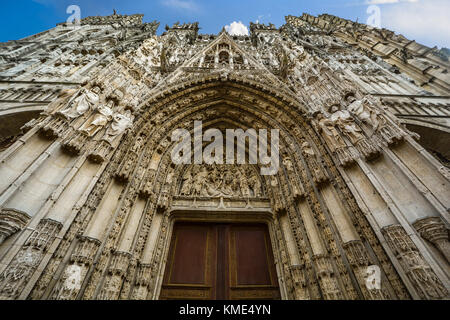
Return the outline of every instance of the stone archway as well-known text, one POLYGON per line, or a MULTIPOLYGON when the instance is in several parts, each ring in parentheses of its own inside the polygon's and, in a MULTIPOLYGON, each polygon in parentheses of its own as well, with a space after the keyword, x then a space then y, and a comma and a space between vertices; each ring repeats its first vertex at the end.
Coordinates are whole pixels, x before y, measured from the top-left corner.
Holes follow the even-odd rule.
MULTIPOLYGON (((279 129, 280 167, 276 175, 259 177, 266 201, 270 206, 278 278, 284 299, 405 299, 409 297, 403 283, 362 211, 343 177, 342 169, 376 157, 378 150, 361 134, 346 137, 362 155, 356 157, 337 130, 330 136, 321 135, 320 123, 307 117, 301 104, 290 96, 248 78, 214 75, 183 82, 151 97, 144 103, 130 131, 117 139, 102 139, 106 131, 96 130, 90 146, 82 130, 94 115, 87 115, 68 126, 66 121, 55 113, 43 120, 40 131, 49 139, 58 139, 66 152, 94 164, 89 170, 97 169, 101 162, 104 170, 95 189, 90 193, 78 219, 60 245, 61 253, 53 257, 31 293, 33 297, 46 297, 56 299, 115 299, 122 297, 137 299, 156 299, 162 277, 161 272, 170 232, 170 214, 173 204, 177 199, 186 166, 176 165, 171 161, 171 150, 175 147, 170 137, 174 129, 183 128, 192 133, 194 120, 202 120, 205 128, 279 129), (367 268, 372 265, 380 266, 381 286, 370 288, 366 284, 367 268), (71 258, 62 262, 62 253, 71 252, 71 258), (56 267, 59 279, 48 278, 56 267), (75 276, 77 280, 75 286, 69 285, 75 276)), ((246 209, 261 200, 261 196, 251 199, 241 191, 236 198, 246 209)), ((41 219, 45 231, 51 223, 56 233, 62 226, 47 219, 41 219)), ((433 294, 442 294, 438 278, 434 278, 436 289, 433 294)), ((201 199, 202 193, 187 196, 195 203, 201 199)), ((227 193, 218 206, 225 206, 226 198, 234 198, 227 193)), ((383 134, 389 138, 393 132, 384 128, 383 134)), ((51 211, 52 220, 61 213, 51 211)), ((10 268, 21 258, 20 251, 10 268)), ((388 228, 386 232, 396 233, 400 230, 388 228)), ((41 247, 37 247, 36 257, 40 257, 41 247)), ((25 273, 23 279, 32 273, 25 273)))
MULTIPOLYGON (((264 279, 264 273, 261 279, 256 279, 259 285, 240 285, 237 278, 233 279, 226 275, 223 280, 218 274, 237 272, 238 259, 235 253, 237 249, 232 249, 228 231, 225 237, 220 237, 220 232, 213 235, 224 239, 208 240, 213 243, 212 254, 215 264, 209 266, 216 278, 211 279, 212 283, 205 283, 211 287, 198 291, 195 286, 190 289, 199 294, 198 298, 211 298, 210 294, 214 299, 258 298, 279 298, 281 292, 281 298, 287 299, 286 294, 287 290, 286 285, 283 281, 283 273, 279 267, 282 263, 279 253, 279 244, 276 238, 276 232, 270 205, 267 201, 262 201, 257 208, 244 207, 241 200, 235 199, 223 200, 223 198, 211 199, 203 199, 198 201, 194 208, 184 199, 176 199, 171 208, 167 236, 163 250, 164 254, 159 266, 159 270, 155 286, 154 298, 176 298, 183 294, 192 295, 190 291, 184 292, 174 284, 175 290, 172 295, 167 289, 168 279, 168 271, 172 266, 171 256, 174 252, 174 226, 180 225, 185 226, 200 226, 215 229, 218 225, 222 230, 232 228, 247 228, 251 230, 255 228, 260 232, 267 228, 268 234, 267 244, 271 247, 266 248, 268 273, 268 279, 264 279), (222 286, 223 293, 219 294, 215 291, 222 286), (219 251, 222 258, 217 257, 219 251), (221 240, 227 242, 221 244, 221 240), (162 292, 164 287, 166 291, 162 292)), ((245 268, 256 268, 261 271, 262 266, 249 265, 245 268)), ((245 282, 245 275, 241 282, 245 282)), ((203 264, 199 267, 206 268, 203 264)), ((258 243, 257 237, 254 242, 258 243)), ((242 261, 241 264, 249 261, 242 261)))

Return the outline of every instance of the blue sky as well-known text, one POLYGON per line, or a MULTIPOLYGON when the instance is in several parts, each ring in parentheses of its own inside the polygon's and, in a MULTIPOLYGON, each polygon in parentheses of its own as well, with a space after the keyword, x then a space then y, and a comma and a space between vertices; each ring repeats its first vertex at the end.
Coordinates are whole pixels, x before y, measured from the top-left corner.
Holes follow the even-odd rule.
POLYGON ((285 15, 300 15, 305 12, 315 15, 323 13, 328 13, 365 23, 371 14, 366 13, 369 5, 376 5, 380 10, 381 26, 391 29, 421 43, 429 46, 450 47, 450 0, 290 0, 228 0, 222 1, 208 0, 59 0, 0 0, 0 42, 17 39, 54 27, 57 23, 66 21, 70 14, 65 13, 69 5, 78 5, 81 10, 81 17, 96 15, 110 15, 115 8, 119 14, 144 13, 144 21, 151 21, 155 19, 162 23, 157 33, 163 32, 165 24, 172 24, 177 21, 184 22, 200 21, 201 33, 217 33, 226 25, 241 21, 244 25, 248 25, 250 21, 271 22, 278 26, 283 24, 285 15))

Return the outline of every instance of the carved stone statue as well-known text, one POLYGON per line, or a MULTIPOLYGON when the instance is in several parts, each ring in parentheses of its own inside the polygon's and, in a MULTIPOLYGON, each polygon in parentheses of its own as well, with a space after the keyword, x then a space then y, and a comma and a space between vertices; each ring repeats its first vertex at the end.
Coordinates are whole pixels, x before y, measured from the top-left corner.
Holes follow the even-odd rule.
POLYGON ((113 121, 106 131, 105 135, 102 139, 112 143, 115 138, 119 136, 128 129, 131 128, 133 121, 134 117, 128 109, 124 114, 120 113, 114 114, 112 118, 113 121))
POLYGON ((262 194, 261 182, 259 178, 255 172, 252 169, 248 168, 247 171, 247 178, 249 187, 252 192, 253 197, 260 197, 262 194))
POLYGON ((372 141, 368 141, 363 134, 361 128, 356 124, 354 119, 348 110, 338 110, 336 106, 333 106, 331 109, 332 114, 330 118, 348 138, 350 141, 366 159, 371 159, 376 158, 379 154, 379 149, 376 143, 372 141))
POLYGON ((336 153, 342 165, 345 166, 352 164, 354 161, 353 155, 350 152, 342 137, 336 128, 334 122, 324 117, 323 113, 319 112, 316 117, 316 119, 312 121, 312 124, 315 128, 322 136, 325 140, 331 151, 336 153))

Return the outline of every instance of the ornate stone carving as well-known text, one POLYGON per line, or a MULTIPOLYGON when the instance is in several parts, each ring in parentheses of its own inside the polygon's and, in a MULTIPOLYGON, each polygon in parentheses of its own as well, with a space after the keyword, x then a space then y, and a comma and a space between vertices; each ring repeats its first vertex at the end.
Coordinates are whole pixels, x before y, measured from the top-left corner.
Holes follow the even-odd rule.
POLYGON ((307 141, 306 141, 302 143, 302 151, 306 159, 314 179, 315 184, 320 185, 324 184, 325 183, 329 180, 329 177, 327 173, 321 164, 318 163, 316 155, 314 150, 311 146, 307 141))
POLYGON ((110 126, 111 127, 108 127, 104 136, 103 139, 107 141, 112 144, 116 137, 120 136, 123 133, 128 129, 131 128, 132 122, 134 118, 129 110, 128 109, 124 114, 120 113, 114 114, 112 120, 113 118, 113 121, 110 126))
POLYGON ((183 176, 179 193, 180 195, 189 196, 193 196, 218 197, 222 196, 229 197, 253 197, 258 198, 263 196, 263 191, 261 181, 256 171, 248 166, 210 165, 201 166, 193 165, 183 176))
POLYGON ((396 255, 405 271, 421 298, 426 299, 441 299, 448 296, 448 291, 436 275, 405 231, 400 225, 392 225, 381 229, 389 245, 396 255))
POLYGON ((310 298, 309 293, 307 288, 307 284, 304 265, 294 265, 290 267, 291 275, 294 284, 295 290, 295 299, 300 300, 307 300, 310 298))
POLYGON ((150 264, 139 264, 137 270, 135 282, 135 287, 132 296, 133 299, 138 300, 145 300, 147 297, 148 291, 148 287, 150 286, 152 278, 152 272, 153 266, 150 264))
POLYGON ((331 151, 335 153, 339 160, 341 165, 345 167, 350 165, 354 163, 354 158, 344 141, 342 137, 335 127, 335 123, 329 119, 325 118, 324 113, 318 113, 315 120, 314 119, 312 123, 318 132, 322 134, 322 136, 326 142, 331 151))
POLYGON ((98 298, 101 300, 114 300, 118 298, 123 281, 123 279, 127 271, 131 258, 131 254, 127 252, 121 252, 117 251, 112 254, 111 260, 108 271, 109 273, 106 280, 104 285, 100 293, 98 298))
MULTIPOLYGON (((63 208, 67 199, 71 200, 64 229, 55 221, 43 219, 29 237, 16 237, 17 256, 6 255, 0 263, 6 270, 0 277, 0 297, 5 299, 20 298, 45 299, 153 299, 160 288, 164 260, 170 243, 169 227, 171 216, 186 213, 207 220, 209 211, 222 218, 267 219, 280 282, 287 299, 358 299, 411 298, 399 274, 405 273, 421 298, 443 298, 448 296, 442 283, 419 251, 405 234, 389 227, 384 232, 391 250, 386 253, 380 243, 378 227, 366 218, 375 213, 365 206, 364 191, 382 192, 376 184, 355 190, 356 180, 374 182, 354 173, 369 175, 372 166, 348 168, 359 157, 369 160, 410 134, 389 110, 388 99, 400 108, 421 107, 432 100, 446 103, 445 92, 440 92, 440 97, 423 97, 406 76, 389 74, 386 70, 397 71, 379 59, 401 60, 401 51, 392 51, 381 58, 369 48, 383 48, 385 42, 396 41, 405 47, 408 42, 385 31, 371 30, 330 17, 287 17, 285 26, 278 30, 274 25, 252 24, 250 36, 231 36, 224 30, 218 35, 199 35, 198 23, 176 24, 159 37, 154 35, 156 23, 142 24, 142 16, 88 17, 75 32, 63 24, 36 38, 49 40, 49 35, 61 42, 48 53, 38 47, 39 60, 28 60, 25 70, 4 53, 0 58, 6 60, 0 77, 15 89, 0 89, 0 99, 12 105, 18 102, 39 107, 48 104, 46 111, 23 128, 24 132, 34 127, 50 139, 57 139, 68 153, 103 165, 86 164, 60 168, 58 158, 27 164, 27 168, 54 168, 68 173, 55 175, 64 185, 53 184, 53 173, 44 178, 55 191, 35 216, 45 216, 51 208, 63 208), (176 127, 191 130, 192 119, 204 121, 207 126, 280 129, 282 167, 275 176, 261 176, 255 165, 209 165, 175 166, 170 159, 170 134, 176 127), (363 240, 344 243, 335 226, 334 204, 345 207, 350 219, 348 226, 363 240), (372 264, 383 268, 381 289, 366 289, 366 270, 372 264), (93 217, 100 203, 111 204, 111 213, 99 219, 93 217), (292 229, 293 239, 288 239, 280 225, 283 218, 292 229), (330 201, 323 192, 330 183, 336 192, 335 201, 330 201), (84 236, 87 230, 100 230, 102 241, 84 236), (391 261, 392 250, 402 266, 398 273, 391 261), (135 233, 132 240, 123 238, 131 226, 135 233), (365 51, 358 52, 347 43, 359 47, 363 42, 365 51), (90 185, 79 191, 77 180, 90 185), (8 78, 22 70, 24 74, 17 79, 8 78), (311 222, 318 238, 310 237, 311 222), (64 99, 54 98, 61 91, 66 91, 64 99), (305 211, 310 213, 310 221, 303 221, 305 211), (102 221, 105 225, 92 227, 94 221, 102 221), (115 251, 126 246, 130 252, 115 251), (114 200, 104 197, 115 194, 114 200)), ((6 180, 15 160, 34 161, 51 142, 41 140, 35 144, 33 130, 0 155, 5 163, 6 180)), ((448 257, 448 233, 442 223, 432 217, 414 223, 420 234, 448 257)), ((406 59, 423 71, 419 80, 431 88, 445 89, 445 81, 426 78, 429 70, 438 78, 441 73, 431 65, 421 69, 426 57, 411 53, 414 59, 406 59)), ((0 240, 24 228, 28 221, 8 217, 4 222, 0 211, 0 240)), ((38 41, 14 43, 13 55, 26 59, 33 46, 40 46, 38 41)), ((9 184, 20 188, 34 181, 14 178, 9 184)), ((430 257, 444 263, 431 251, 430 257)), ((420 150, 412 143, 412 153, 420 150)))
POLYGON ((342 293, 334 276, 334 271, 332 266, 329 260, 329 258, 324 255, 317 255, 313 257, 316 273, 319 279, 320 285, 325 299, 332 300, 343 299, 342 293))
POLYGON ((70 100, 67 107, 59 112, 62 116, 69 120, 77 118, 81 116, 90 110, 94 109, 96 105, 99 101, 99 96, 101 89, 97 85, 90 90, 85 88, 81 89, 78 95, 70 100))
POLYGON ((382 288, 382 282, 380 279, 380 288, 367 288, 367 268, 369 265, 370 261, 363 243, 359 240, 357 240, 348 242, 343 245, 350 263, 354 270, 361 289, 366 299, 379 300, 386 299, 389 297, 387 293, 384 292, 384 288, 382 288))
POLYGON ((56 115, 53 115, 48 118, 49 119, 43 123, 46 123, 42 126, 40 130, 44 136, 52 140, 62 136, 66 131, 69 128, 67 123, 66 120, 61 117, 56 115))
POLYGON ((44 254, 53 241, 58 232, 62 227, 62 223, 48 219, 42 219, 38 225, 25 242, 20 250, 7 267, 0 277, 0 299, 14 299, 18 297, 29 279, 38 266, 42 259, 44 254))
POLYGON ((21 230, 26 226, 30 219, 30 216, 26 213, 19 210, 13 209, 4 208, 0 210, 0 246, 5 239, 21 230))
POLYGON ((114 102, 113 100, 109 100, 106 105, 102 104, 98 106, 94 115, 87 121, 83 125, 80 130, 86 133, 90 137, 95 135, 99 131, 107 125, 112 118, 113 114, 114 102))
POLYGON ((94 260, 94 258, 101 243, 99 240, 85 236, 81 236, 78 243, 73 252, 70 258, 70 263, 65 268, 62 276, 54 290, 52 296, 53 299, 62 300, 72 300, 76 298, 81 288, 81 286, 88 271, 94 260))
POLYGON ((354 120, 350 114, 348 110, 340 110, 334 105, 330 110, 332 113, 330 119, 345 135, 364 157, 368 160, 375 158, 379 155, 379 150, 378 146, 374 143, 369 141, 363 136, 362 131, 357 125, 354 120))
POLYGON ((72 134, 67 136, 67 137, 63 142, 62 144, 63 148, 71 154, 75 155, 79 155, 84 147, 85 147, 88 141, 88 135, 83 131, 76 131, 76 132, 72 134))
POLYGON ((357 100, 354 96, 350 95, 347 100, 349 104, 348 109, 351 113, 355 115, 361 122, 366 123, 371 127, 373 131, 378 133, 383 140, 389 145, 392 145, 397 143, 403 139, 403 132, 394 124, 390 122, 382 112, 377 110, 376 106, 373 104, 372 100, 367 97, 361 100, 357 100))
POLYGON ((95 163, 101 163, 106 160, 106 159, 112 148, 111 144, 107 141, 101 140, 95 146, 94 150, 93 150, 89 153, 88 158, 95 163))

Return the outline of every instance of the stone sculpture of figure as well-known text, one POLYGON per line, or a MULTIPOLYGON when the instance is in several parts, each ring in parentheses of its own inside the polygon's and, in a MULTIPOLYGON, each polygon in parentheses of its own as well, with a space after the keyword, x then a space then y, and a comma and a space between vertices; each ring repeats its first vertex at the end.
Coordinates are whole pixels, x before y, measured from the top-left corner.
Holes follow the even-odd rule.
POLYGON ((204 190, 207 196, 213 197, 217 196, 221 193, 220 192, 217 188, 219 184, 219 179, 218 172, 217 168, 214 167, 212 171, 210 171, 207 183, 206 182, 205 190, 204 190))
POLYGON ((194 177, 193 194, 193 195, 198 196, 202 195, 203 190, 208 174, 208 172, 203 166, 199 171, 194 177))
POLYGON ((86 132, 90 137, 94 135, 106 125, 112 118, 114 103, 111 99, 107 105, 100 105, 97 110, 97 111, 93 118, 82 126, 81 131, 86 132))
POLYGON ((158 63, 159 59, 159 55, 158 42, 155 35, 145 41, 144 42, 142 46, 137 50, 136 55, 140 58, 144 60, 147 60, 151 65, 155 65, 158 63))
POLYGON ((402 140, 405 134, 409 134, 417 139, 419 138, 416 134, 411 132, 405 128, 402 128, 401 124, 393 119, 389 122, 384 110, 380 111, 374 106, 374 102, 369 97, 365 97, 362 101, 355 101, 354 97, 349 97, 347 100, 350 104, 347 109, 361 121, 370 125, 375 132, 376 132, 389 144, 402 140))
POLYGON ((232 185, 235 178, 232 173, 231 170, 227 169, 226 169, 223 174, 223 181, 221 191, 224 195, 229 196, 233 195, 233 189, 232 185))
POLYGON ((107 130, 103 139, 111 143, 113 142, 113 141, 116 137, 121 135, 126 130, 132 126, 133 121, 134 117, 128 109, 124 114, 118 113, 113 116, 113 121, 110 126, 107 130))
POLYGON ((306 141, 302 143, 302 150, 304 154, 308 157, 314 157, 315 155, 315 153, 313 149, 309 143, 309 142, 306 141))
POLYGON ((309 142, 305 141, 306 142, 303 142, 301 147, 302 151, 305 156, 308 163, 311 171, 313 175, 314 182, 317 183, 321 183, 328 180, 328 175, 324 170, 320 164, 318 163, 315 152, 311 145, 310 146, 309 142))
POLYGON ((100 87, 96 86, 91 90, 86 89, 82 89, 79 95, 71 101, 69 102, 68 107, 61 111, 59 113, 68 119, 74 119, 82 115, 91 109, 94 109, 96 104, 99 102, 100 87))
POLYGON ((180 195, 190 195, 192 190, 194 179, 195 175, 198 173, 196 169, 197 169, 197 167, 193 167, 192 170, 188 170, 187 174, 183 177, 183 180, 180 192, 180 195))
POLYGON ((182 179, 182 182, 180 191, 180 195, 189 195, 191 187, 192 175, 193 174, 189 171, 182 179))
POLYGON ((363 156, 364 158, 369 160, 376 158, 379 154, 379 149, 376 143, 371 142, 365 138, 359 126, 355 122, 353 118, 348 110, 338 110, 336 106, 331 108, 332 116, 331 114, 331 119, 350 140, 351 142, 358 150, 363 156))
POLYGON ((353 114, 361 121, 368 124, 376 131, 381 126, 386 125, 386 119, 381 115, 379 111, 372 107, 370 107, 370 101, 366 98, 361 100, 357 100, 354 96, 350 95, 347 99, 348 104, 347 110, 353 114))
POLYGON ((294 168, 292 162, 289 157, 286 157, 283 161, 283 165, 285 166, 287 171, 291 173, 292 172, 294 172, 294 168))

